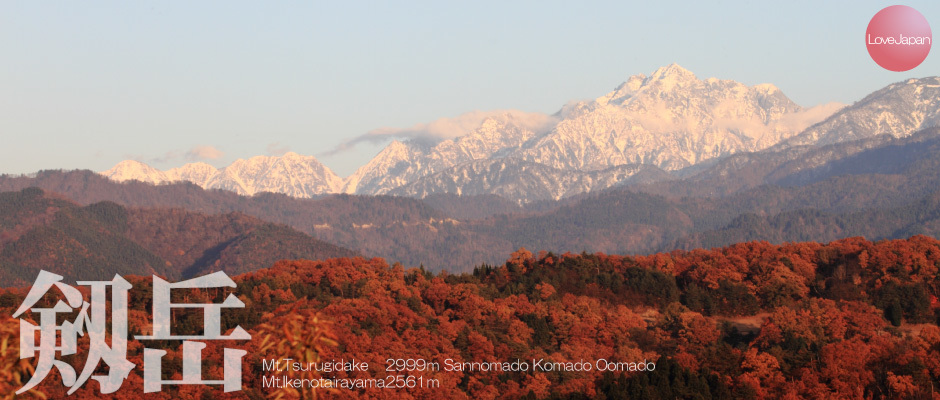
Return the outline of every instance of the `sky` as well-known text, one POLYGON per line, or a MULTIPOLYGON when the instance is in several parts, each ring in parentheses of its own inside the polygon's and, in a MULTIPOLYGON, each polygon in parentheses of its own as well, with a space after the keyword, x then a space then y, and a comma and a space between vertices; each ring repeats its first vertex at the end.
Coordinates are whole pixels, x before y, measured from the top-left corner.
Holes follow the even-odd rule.
MULTIPOLYGON (((47 169, 87 169, 102 171, 125 159, 136 159, 163 170, 199 160, 221 168, 239 158, 293 152, 314 156, 344 178, 373 157, 386 143, 350 142, 370 132, 405 132, 495 110, 553 114, 569 101, 599 98, 633 75, 649 73, 675 62, 702 78, 715 77, 749 84, 773 83, 795 102, 806 107, 835 101, 850 104, 885 85, 910 78, 940 75, 940 55, 935 48, 920 67, 904 72, 885 71, 870 59, 863 40, 870 17, 893 2, 875 1, 784 2, 720 1, 701 2, 409 1, 264 2, 232 0, 187 2, 59 2, 7 1, 0 3, 0 173, 18 174, 47 169)), ((940 26, 940 1, 904 2, 922 13, 935 30, 940 26)))

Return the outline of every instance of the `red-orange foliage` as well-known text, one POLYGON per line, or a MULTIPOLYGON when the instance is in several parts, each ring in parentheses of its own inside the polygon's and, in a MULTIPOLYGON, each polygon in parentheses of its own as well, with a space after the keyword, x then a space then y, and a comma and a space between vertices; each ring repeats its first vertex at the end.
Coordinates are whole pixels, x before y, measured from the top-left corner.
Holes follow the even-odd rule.
MULTIPOLYGON (((337 390, 328 398, 520 398, 531 394, 534 398, 579 393, 616 398, 625 393, 668 393, 654 382, 683 382, 700 390, 743 397, 792 398, 924 397, 940 384, 940 330, 930 318, 929 296, 939 296, 940 241, 922 236, 874 243, 856 237, 826 244, 796 243, 777 246, 763 242, 743 243, 724 248, 642 256, 587 255, 517 252, 504 266, 479 268, 473 275, 433 274, 386 263, 383 259, 344 258, 321 261, 280 261, 272 267, 236 277, 238 295, 249 307, 226 321, 247 327, 255 337, 250 343, 218 343, 206 348, 206 374, 218 375, 221 347, 242 347, 251 350, 245 360, 244 391, 225 394, 215 388, 167 388, 153 398, 256 398, 272 392, 261 387, 261 337, 272 332, 290 316, 317 316, 328 321, 335 346, 322 346, 317 353, 321 360, 342 359, 369 362, 369 372, 330 372, 334 378, 377 378, 399 375, 435 380, 439 388, 337 390), (465 362, 538 361, 570 362, 605 360, 616 362, 655 361, 674 366, 650 372, 557 372, 443 371, 444 361, 465 362), (438 363, 439 369, 419 371, 386 371, 387 359, 418 359, 438 363), (887 317, 889 307, 899 313, 900 327, 893 327, 887 317), (647 379, 652 374, 665 374, 659 381, 647 379)), ((134 344, 130 360, 138 365, 120 395, 140 393, 141 344, 134 344)), ((131 327, 144 332, 149 331, 149 309, 131 309, 131 327)), ((50 376, 39 389, 54 396, 64 393, 57 377, 50 376)), ((89 383, 75 398, 95 398, 97 387, 89 383)), ((219 298, 214 293, 189 293, 190 299, 219 298)), ((179 359, 179 348, 172 344, 166 357, 179 359)), ((0 295, 20 299, 23 291, 6 291, 0 295)), ((137 287, 148 280, 132 278, 137 287)), ((690 393, 669 392, 676 398, 690 393)))

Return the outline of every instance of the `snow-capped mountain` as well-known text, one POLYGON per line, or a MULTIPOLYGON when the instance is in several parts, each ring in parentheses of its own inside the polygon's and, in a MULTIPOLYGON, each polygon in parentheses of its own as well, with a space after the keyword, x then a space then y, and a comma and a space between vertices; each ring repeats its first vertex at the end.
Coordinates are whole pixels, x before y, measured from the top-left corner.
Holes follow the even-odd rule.
POLYGON ((184 181, 191 182, 202 187, 209 187, 209 183, 211 179, 218 175, 219 170, 209 164, 200 162, 186 164, 177 168, 170 169, 164 173, 165 181, 175 182, 176 181, 184 181))
POLYGON ((250 195, 261 192, 273 192, 284 193, 295 197, 308 198, 316 195, 339 192, 342 188, 343 180, 312 156, 303 156, 293 152, 289 152, 280 157, 270 156, 263 156, 253 157, 247 160, 240 159, 220 170, 217 175, 210 178, 206 186, 210 188, 216 188, 235 191, 240 194, 250 195))
POLYGON ((718 159, 731 160, 770 148, 781 157, 806 145, 823 145, 887 134, 897 137, 940 123, 940 78, 926 78, 893 84, 848 107, 835 103, 809 108, 798 106, 771 84, 748 86, 731 80, 701 79, 674 63, 648 75, 635 75, 605 95, 593 100, 570 103, 552 116, 514 111, 488 113, 458 133, 441 139, 395 140, 344 181, 312 157, 289 153, 281 157, 258 157, 237 161, 221 170, 204 163, 189 164, 163 172, 136 161, 124 161, 103 173, 115 180, 137 180, 154 183, 189 181, 206 188, 225 189, 248 195, 264 191, 279 192, 298 197, 310 197, 325 193, 386 194, 422 197, 432 194, 495 194, 520 202, 556 199, 625 184, 671 179, 673 171, 715 168, 729 168, 730 163, 713 163, 718 159))
POLYGON ((500 115, 484 119, 480 127, 466 135, 443 141, 431 146, 415 141, 405 142, 393 141, 376 156, 347 179, 344 189, 345 193, 376 194, 385 194, 419 179, 464 163, 506 156, 510 151, 520 148, 524 143, 538 134, 517 121, 511 112, 500 115))
POLYGON ((146 183, 157 184, 175 181, 168 178, 166 173, 141 162, 134 160, 123 160, 110 169, 100 173, 115 181, 122 182, 135 180, 146 183))
POLYGON ((596 189, 635 183, 648 183, 670 179, 670 175, 655 166, 631 164, 612 167, 602 170, 587 171, 558 169, 542 164, 529 162, 516 158, 499 158, 468 162, 422 178, 390 191, 388 194, 422 198, 429 195, 447 193, 461 195, 475 195, 492 194, 520 202, 540 200, 554 200, 592 191, 596 189))
POLYGON ((677 170, 707 160, 739 152, 761 150, 797 134, 810 124, 805 122, 807 110, 794 103, 773 85, 763 84, 750 87, 737 82, 713 78, 698 80, 693 73, 675 64, 660 68, 648 77, 641 75, 633 76, 613 91, 593 101, 578 103, 563 110, 565 117, 552 131, 525 148, 517 156, 527 160, 561 169, 596 170, 624 164, 649 164, 668 170, 677 170))
POLYGON ((257 156, 246 160, 240 159, 220 170, 204 163, 192 163, 166 171, 161 171, 140 162, 131 160, 123 161, 102 174, 116 181, 136 180, 156 184, 183 181, 192 182, 206 189, 220 189, 233 191, 245 195, 251 195, 262 192, 270 192, 283 193, 294 197, 307 198, 330 193, 336 193, 342 190, 343 180, 312 156, 304 156, 290 152, 279 157, 273 156, 257 156))
POLYGON ((521 131, 510 122, 487 120, 480 129, 466 136, 442 142, 429 148, 410 142, 393 142, 368 164, 360 168, 347 182, 346 192, 373 194, 388 193, 422 197, 434 193, 475 194, 498 194, 519 201, 548 200, 637 181, 632 175, 643 170, 638 165, 653 166, 663 170, 675 170, 734 153, 759 151, 797 134, 812 123, 817 122, 836 110, 833 106, 805 109, 794 103, 773 85, 766 84, 749 87, 733 81, 715 79, 699 80, 689 71, 675 64, 658 69, 651 76, 637 75, 632 77, 611 92, 597 99, 568 105, 556 114, 558 122, 542 132, 521 131))
POLYGON ((810 127, 797 136, 782 142, 777 148, 811 145, 824 145, 863 139, 879 135, 889 135, 896 138, 905 137, 921 129, 940 125, 940 77, 929 77, 920 79, 912 79, 890 85, 867 96, 856 103, 843 109, 820 123, 810 127))

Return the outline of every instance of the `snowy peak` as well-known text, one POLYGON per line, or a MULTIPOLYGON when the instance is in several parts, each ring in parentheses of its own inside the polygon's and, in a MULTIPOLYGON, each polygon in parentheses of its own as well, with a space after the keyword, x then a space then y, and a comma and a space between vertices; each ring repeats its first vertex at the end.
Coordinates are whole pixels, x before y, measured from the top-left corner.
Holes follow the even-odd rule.
POLYGON ((690 71, 676 64, 659 68, 648 77, 642 74, 632 76, 611 92, 595 100, 594 104, 599 106, 616 105, 627 107, 636 102, 646 105, 653 103, 661 103, 667 107, 682 106, 680 100, 685 99, 692 101, 748 96, 754 97, 760 100, 766 98, 794 112, 800 108, 782 93, 776 86, 766 83, 749 87, 736 81, 711 78, 700 80, 690 71))
POLYGON ((775 85, 767 83, 755 85, 752 88, 756 91, 765 95, 773 95, 780 91, 775 85))
POLYGON ((736 81, 713 78, 702 79, 675 63, 646 74, 633 75, 610 92, 594 100, 570 103, 553 115, 512 110, 477 111, 390 131, 412 139, 393 141, 344 181, 313 157, 290 152, 278 157, 261 156, 236 161, 221 170, 204 163, 189 164, 163 172, 136 161, 124 161, 103 173, 115 180, 138 180, 154 183, 189 181, 206 188, 225 189, 248 195, 264 192, 278 192, 297 197, 311 197, 327 193, 424 196, 433 193, 470 194, 497 194, 519 202, 555 199, 624 184, 669 179, 668 173, 734 154, 804 145, 823 145, 885 134, 900 138, 922 128, 940 125, 940 78, 913 79, 891 85, 846 108, 836 103, 804 108, 796 104, 773 84, 746 85, 736 81))
POLYGON ((403 179, 390 172, 400 165, 404 166, 415 159, 414 155, 417 150, 397 140, 393 140, 382 150, 366 164, 361 167, 346 180, 341 191, 350 194, 363 193, 363 184, 371 188, 387 186, 397 187, 404 183, 403 179))
POLYGON ((101 174, 115 181, 130 181, 135 180, 147 183, 156 184, 162 183, 167 181, 166 175, 161 171, 141 162, 134 160, 126 160, 120 162, 110 169, 103 172, 101 174))
POLYGON ((659 80, 697 80, 694 73, 682 67, 676 63, 673 63, 666 66, 660 67, 650 75, 649 79, 650 81, 659 80))
POLYGON ((620 85, 613 91, 595 100, 595 103, 602 105, 606 105, 612 103, 617 104, 621 104, 628 100, 643 87, 646 80, 646 75, 634 75, 625 82, 620 85))
POLYGON ((263 192, 273 192, 290 194, 295 197, 308 198, 322 194, 338 192, 342 187, 342 179, 312 156, 303 156, 293 152, 289 152, 280 157, 268 156, 256 156, 247 160, 241 159, 237 160, 227 167, 220 170, 219 175, 207 184, 211 187, 232 190, 241 194, 250 195, 263 192))
POLYGON ((666 91, 671 90, 675 87, 690 84, 698 81, 695 75, 690 71, 683 68, 677 64, 674 63, 658 69, 646 79, 645 86, 659 87, 666 91))
POLYGON ((592 102, 583 102, 564 110, 564 119, 550 132, 522 151, 523 159, 564 170, 600 170, 621 165, 638 164, 654 165, 665 170, 677 170, 707 160, 743 151, 759 151, 796 134, 819 119, 800 117, 805 111, 772 85, 764 84, 750 87, 735 81, 712 78, 700 80, 694 74, 678 65, 673 64, 658 69, 649 76, 635 75, 606 95, 592 102))
POLYGON ((123 161, 102 174, 116 181, 137 180, 154 184, 169 183, 183 181, 191 182, 207 189, 220 189, 233 191, 243 195, 252 195, 263 192, 271 192, 284 193, 295 197, 308 198, 323 194, 340 192, 343 181, 328 168, 311 156, 304 156, 294 153, 288 153, 280 157, 258 156, 246 160, 240 159, 220 170, 206 163, 191 163, 164 172, 137 161, 123 161))
POLYGON ((303 156, 296 153, 287 153, 280 157, 258 156, 245 160, 239 159, 221 170, 217 176, 208 183, 209 187, 231 190, 240 194, 251 195, 263 192, 287 193, 295 197, 309 198, 321 194, 338 192, 342 187, 342 180, 328 168, 311 156, 303 156))
POLYGON ((749 87, 738 82, 713 78, 700 80, 690 71, 675 63, 658 69, 650 75, 634 75, 606 95, 596 99, 567 105, 543 124, 534 124, 531 117, 515 113, 494 114, 483 120, 477 128, 461 136, 429 146, 410 141, 392 143, 346 181, 346 193, 425 195, 429 193, 493 193, 524 201, 565 196, 578 190, 601 189, 633 179, 626 171, 639 171, 624 166, 653 166, 665 170, 676 170, 707 160, 743 151, 756 151, 773 145, 825 117, 817 108, 811 116, 772 85, 765 84, 749 87), (528 195, 523 188, 541 188, 528 195), (615 175, 600 171, 618 171, 615 175))
POLYGON ((184 165, 180 167, 171 169, 165 172, 166 181, 172 182, 181 181, 185 181, 194 183, 205 188, 207 182, 217 175, 219 171, 215 167, 203 162, 197 162, 184 165))
POLYGON ((496 112, 481 120, 478 127, 466 134, 452 139, 443 140, 431 146, 412 141, 405 142, 393 141, 376 156, 347 179, 343 190, 347 193, 356 193, 373 195, 390 193, 392 189, 398 188, 423 177, 472 161, 505 156, 520 148, 523 144, 537 135, 548 131, 557 122, 557 118, 543 114, 514 111, 496 112))
POLYGON ((918 78, 892 84, 837 112, 822 122, 807 129, 796 137, 779 144, 777 148, 812 145, 818 146, 863 139, 880 135, 889 135, 896 138, 905 137, 921 129, 940 126, 940 78, 936 77, 918 78))

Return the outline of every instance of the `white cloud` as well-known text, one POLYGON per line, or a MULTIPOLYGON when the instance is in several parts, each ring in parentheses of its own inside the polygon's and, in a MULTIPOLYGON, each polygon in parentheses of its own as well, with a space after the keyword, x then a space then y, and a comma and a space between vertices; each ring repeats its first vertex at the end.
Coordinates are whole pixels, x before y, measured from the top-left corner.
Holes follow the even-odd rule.
POLYGON ((486 119, 493 118, 526 129, 537 132, 543 132, 552 128, 558 121, 557 117, 541 113, 533 113, 516 110, 495 110, 491 111, 475 111, 463 114, 453 118, 443 118, 427 123, 420 123, 408 128, 379 128, 343 142, 334 149, 324 155, 333 155, 351 149, 361 142, 381 142, 392 138, 403 139, 427 140, 436 142, 466 135, 472 132, 481 126, 486 119))
POLYGON ((290 151, 290 147, 286 145, 283 145, 279 142, 275 142, 267 145, 267 146, 265 151, 267 155, 272 156, 281 156, 286 153, 290 151))
POLYGON ((161 156, 147 158, 138 155, 134 156, 126 157, 139 161, 144 162, 148 164, 162 164, 177 160, 181 157, 181 152, 177 150, 173 150, 165 153, 161 156))
POLYGON ((832 102, 819 105, 809 108, 797 113, 793 113, 785 115, 779 120, 778 125, 794 131, 801 131, 815 124, 824 120, 847 105, 844 104, 832 102))
POLYGON ((220 158, 224 156, 223 152, 212 146, 197 146, 185 153, 185 159, 188 161, 215 160, 220 158))
POLYGON ((148 157, 137 155, 126 155, 125 158, 131 159, 143 162, 150 165, 157 164, 166 164, 175 163, 181 159, 190 162, 209 160, 215 160, 224 156, 223 152, 212 146, 196 146, 191 149, 184 152, 180 150, 172 150, 167 152, 160 156, 152 157, 148 157))

